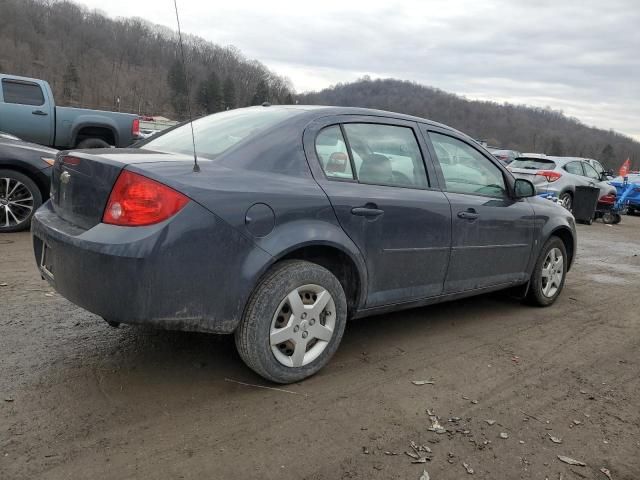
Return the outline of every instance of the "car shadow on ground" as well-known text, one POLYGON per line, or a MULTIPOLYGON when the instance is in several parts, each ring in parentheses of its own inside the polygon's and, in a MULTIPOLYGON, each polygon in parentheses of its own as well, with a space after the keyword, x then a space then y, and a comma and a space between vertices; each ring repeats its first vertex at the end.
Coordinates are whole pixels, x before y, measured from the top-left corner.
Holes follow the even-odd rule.
MULTIPOLYGON (((173 381, 178 385, 204 379, 233 379, 244 382, 271 385, 244 365, 236 351, 233 335, 218 335, 189 332, 165 331, 142 326, 123 325, 115 329, 93 315, 84 325, 81 317, 75 324, 76 339, 67 340, 63 348, 51 350, 50 367, 44 376, 54 373, 61 381, 82 371, 96 370, 114 382, 116 377, 127 378, 133 386, 135 379, 145 378, 142 384, 155 384, 173 381)), ((455 339, 466 325, 473 329, 492 326, 490 322, 504 322, 519 316, 521 311, 531 309, 522 306, 518 300, 504 295, 492 294, 441 304, 359 319, 349 322, 338 352, 325 369, 330 372, 334 361, 341 365, 356 358, 360 359, 363 354, 381 355, 392 346, 400 350, 417 337, 429 340, 430 336, 439 335, 446 339, 455 339)))

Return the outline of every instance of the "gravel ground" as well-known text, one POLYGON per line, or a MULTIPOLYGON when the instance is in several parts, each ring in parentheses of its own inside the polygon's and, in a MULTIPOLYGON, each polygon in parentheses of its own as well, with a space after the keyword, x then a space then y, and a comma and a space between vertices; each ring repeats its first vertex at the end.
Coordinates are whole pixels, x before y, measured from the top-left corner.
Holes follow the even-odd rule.
POLYGON ((558 303, 547 309, 527 307, 496 294, 349 323, 343 343, 333 361, 314 378, 276 391, 238 383, 269 386, 241 363, 230 336, 158 331, 126 326, 116 329, 58 296, 40 278, 32 257, 29 233, 0 235, 0 285, 0 332, 0 479, 127 479, 229 479, 233 478, 288 479, 419 479, 426 468, 431 479, 604 479, 608 470, 612 479, 640 479, 640 218, 625 217, 619 226, 579 226, 579 255, 558 303), (587 466, 570 466, 557 457, 564 456, 584 462, 587 466), (436 415, 445 432, 429 431, 436 415), (417 464, 406 452, 430 459, 417 464), (413 385, 413 380, 433 380, 433 384, 413 385))

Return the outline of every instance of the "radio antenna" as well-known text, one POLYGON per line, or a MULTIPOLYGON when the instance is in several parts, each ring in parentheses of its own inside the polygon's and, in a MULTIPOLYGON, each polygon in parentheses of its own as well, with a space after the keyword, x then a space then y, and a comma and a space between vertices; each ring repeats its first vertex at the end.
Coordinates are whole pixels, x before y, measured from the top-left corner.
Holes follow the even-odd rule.
POLYGON ((178 29, 179 41, 186 87, 187 101, 189 120, 191 131, 194 161, 193 172, 200 172, 200 168, 198 162, 193 124, 193 120, 191 106, 191 101, 189 81, 182 37, 179 15, 178 11, 177 0, 174 0, 174 4, 178 29))

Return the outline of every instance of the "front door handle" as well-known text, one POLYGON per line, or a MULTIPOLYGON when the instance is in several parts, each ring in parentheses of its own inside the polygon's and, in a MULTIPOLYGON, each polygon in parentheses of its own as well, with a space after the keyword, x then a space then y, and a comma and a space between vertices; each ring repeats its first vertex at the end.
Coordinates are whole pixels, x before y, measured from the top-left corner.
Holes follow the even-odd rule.
POLYGON ((473 220, 477 219, 480 215, 472 208, 470 208, 464 211, 458 212, 457 216, 462 219, 473 220))
POLYGON ((368 204, 362 207, 356 207, 352 208, 351 213, 355 215, 367 217, 377 217, 383 214, 385 212, 382 210, 377 208, 377 206, 373 204, 368 204))
POLYGON ((33 113, 31 114, 35 115, 44 116, 48 115, 48 113, 44 111, 40 110, 35 110, 31 112, 33 113))

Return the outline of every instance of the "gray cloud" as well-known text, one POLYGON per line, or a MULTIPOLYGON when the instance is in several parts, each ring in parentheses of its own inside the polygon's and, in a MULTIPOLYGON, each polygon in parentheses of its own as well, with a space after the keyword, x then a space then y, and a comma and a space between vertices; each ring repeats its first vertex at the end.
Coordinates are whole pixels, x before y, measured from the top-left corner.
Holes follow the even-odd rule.
MULTIPOLYGON (((640 3, 636 0, 583 1, 447 0, 380 2, 328 0, 324 2, 238 2, 226 5, 196 0, 180 0, 183 29, 218 43, 235 45, 246 54, 289 76, 299 91, 325 87, 338 82, 350 81, 366 73, 374 77, 393 77, 411 80, 472 98, 550 106, 600 128, 612 128, 640 139, 640 3)), ((158 1, 140 0, 132 4, 123 0, 112 0, 108 6, 98 5, 98 0, 82 0, 85 5, 102 8, 112 15, 136 15, 173 27, 172 11, 158 1)))

